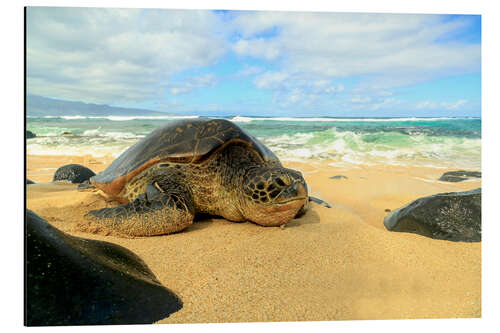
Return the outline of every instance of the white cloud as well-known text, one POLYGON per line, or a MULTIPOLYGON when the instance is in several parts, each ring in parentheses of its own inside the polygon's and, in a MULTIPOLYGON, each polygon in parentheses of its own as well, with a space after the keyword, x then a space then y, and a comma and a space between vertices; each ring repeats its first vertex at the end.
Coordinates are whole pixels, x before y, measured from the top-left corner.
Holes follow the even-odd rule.
POLYGON ((326 93, 331 93, 342 92, 344 90, 344 86, 341 84, 339 84, 335 86, 326 87, 325 90, 326 93))
POLYGON ((287 72, 270 72, 268 71, 256 76, 253 82, 257 88, 270 90, 274 91, 273 102, 283 107, 289 106, 293 104, 299 104, 307 106, 317 102, 323 98, 332 99, 344 90, 343 84, 336 84, 331 80, 323 78, 310 78, 295 74, 291 74, 287 72))
MULTIPOLYGON (((220 21, 213 12, 205 11, 117 9, 29 7, 27 11, 27 85, 29 93, 90 101, 111 103, 115 101, 139 101, 163 94, 170 75, 189 68, 207 66, 213 64, 225 53, 229 46, 220 32, 220 21)), ((182 90, 190 89, 186 86, 177 88, 182 90)))
MULTIPOLYGON (((451 75, 480 72, 481 43, 445 42, 471 25, 468 16, 460 16, 444 21, 441 15, 354 14, 291 12, 232 12, 226 16, 207 11, 71 8, 30 7, 27 11, 27 93, 63 98, 108 103, 154 99, 168 94, 177 95, 185 94, 197 89, 214 86, 218 81, 214 74, 196 76, 200 68, 215 64, 229 51, 235 52, 237 66, 251 57, 261 60, 238 68, 231 75, 222 75, 225 79, 252 80, 256 88, 272 91, 275 104, 285 106, 322 106, 324 111, 336 108, 363 110, 374 110, 393 107, 399 103, 390 89, 451 75), (193 76, 179 82, 173 80, 174 75, 187 69, 193 76)), ((457 100, 441 102, 423 101, 417 104, 407 104, 408 108, 457 110, 472 106, 474 101, 457 100)))
POLYGON ((436 102, 430 101, 421 101, 423 102, 419 102, 416 106, 416 109, 434 109, 438 107, 438 105, 436 102))
MULTIPOLYGON (((232 23, 234 28, 242 37, 233 44, 233 50, 238 54, 268 61, 278 69, 258 75, 254 82, 258 88, 271 90, 275 93, 274 100, 277 104, 301 103, 308 103, 312 100, 330 105, 333 98, 339 100, 341 93, 344 105, 357 109, 366 108, 373 110, 392 107, 401 103, 400 99, 388 98, 394 94, 387 89, 401 87, 447 76, 480 71, 481 43, 444 42, 448 36, 458 34, 473 23, 468 16, 456 17, 452 20, 444 20, 442 15, 313 13, 307 12, 240 12, 232 23), (342 85, 334 86, 332 82, 353 77, 357 77, 357 83, 346 91, 342 85)), ((441 104, 445 108, 462 107, 454 104, 441 104)), ((422 104, 417 107, 423 109, 434 106, 422 104)))
POLYGON ((454 102, 442 102, 441 104, 445 109, 450 110, 455 110, 460 108, 466 104, 468 100, 464 100, 462 99, 454 102))
POLYGON ((206 74, 206 75, 195 77, 188 78, 176 84, 171 84, 170 93, 174 95, 185 94, 197 89, 215 86, 216 80, 215 75, 211 74, 206 74))
POLYGON ((236 73, 236 76, 250 76, 258 74, 263 72, 265 70, 261 67, 257 66, 248 66, 246 63, 243 68, 236 73))
POLYGON ((379 91, 377 94, 380 96, 390 96, 394 95, 394 93, 390 91, 381 90, 383 91, 379 91))
POLYGON ((280 53, 280 49, 275 45, 267 40, 260 38, 250 40, 239 40, 233 47, 233 49, 237 54, 246 55, 263 58, 267 60, 274 60, 279 57, 280 53))
POLYGON ((441 38, 452 32, 456 33, 470 24, 469 19, 465 17, 443 22, 441 16, 435 15, 308 13, 292 12, 242 12, 233 23, 243 36, 233 47, 237 53, 268 60, 282 58, 282 67, 291 73, 301 73, 333 77, 344 77, 366 75, 372 76, 371 85, 377 83, 380 89, 409 84, 445 75, 471 72, 480 70, 480 45, 457 42, 435 42, 441 38), (275 33, 268 38, 254 37, 254 34, 261 34, 276 29, 275 33), (383 76, 384 80, 377 80, 383 76))
POLYGON ((365 96, 355 95, 357 96, 353 96, 350 101, 354 103, 367 103, 372 101, 372 100, 369 96, 365 96))
POLYGON ((287 85, 286 81, 289 77, 288 73, 280 72, 266 72, 257 77, 254 81, 255 85, 259 88, 276 90, 287 85))
POLYGON ((371 105, 370 109, 374 111, 384 108, 392 107, 401 103, 402 102, 398 99, 394 98, 390 97, 392 98, 385 98, 380 101, 375 103, 372 105, 371 105))
POLYGON ((461 108, 466 105, 469 101, 462 99, 455 101, 443 101, 439 102, 431 101, 423 101, 418 103, 415 107, 417 109, 434 109, 443 108, 447 110, 456 110, 461 108))

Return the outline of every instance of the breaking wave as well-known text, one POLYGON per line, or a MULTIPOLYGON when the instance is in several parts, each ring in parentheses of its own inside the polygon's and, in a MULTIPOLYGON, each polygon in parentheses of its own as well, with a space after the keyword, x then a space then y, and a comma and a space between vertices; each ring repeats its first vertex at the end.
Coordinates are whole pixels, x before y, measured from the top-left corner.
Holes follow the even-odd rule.
POLYGON ((56 119, 72 120, 93 119, 105 119, 113 121, 118 121, 143 120, 158 120, 181 119, 190 119, 199 118, 199 116, 193 115, 183 115, 149 116, 87 116, 76 115, 72 116, 48 116, 38 117, 28 116, 28 118, 33 118, 56 119))
MULTIPOLYGON (((355 119, 321 118, 261 118, 237 116, 230 118, 258 138, 283 160, 326 160, 338 164, 383 164, 426 165, 474 169, 481 169, 481 119, 431 118, 355 119)), ((27 153, 42 155, 72 155, 117 156, 127 148, 155 129, 174 118, 145 117, 107 121, 97 118, 70 116, 71 118, 27 118, 27 129, 37 134, 37 138, 27 140, 27 153)), ((184 116, 194 118, 198 116, 184 116)))
POLYGON ((417 121, 437 121, 457 119, 475 119, 473 118, 419 118, 415 117, 399 118, 345 118, 323 117, 309 117, 311 118, 303 117, 255 117, 235 116, 230 119, 235 122, 240 122, 245 123, 255 121, 285 121, 300 122, 304 121, 311 122, 384 122, 417 121))

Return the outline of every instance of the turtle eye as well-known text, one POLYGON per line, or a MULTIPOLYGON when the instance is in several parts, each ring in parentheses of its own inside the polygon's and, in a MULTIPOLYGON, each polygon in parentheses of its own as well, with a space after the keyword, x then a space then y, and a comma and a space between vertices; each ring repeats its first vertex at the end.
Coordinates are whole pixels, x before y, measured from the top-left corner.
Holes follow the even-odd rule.
POLYGON ((276 180, 276 183, 281 187, 282 187, 286 185, 282 178, 280 177, 279 176, 276 180))

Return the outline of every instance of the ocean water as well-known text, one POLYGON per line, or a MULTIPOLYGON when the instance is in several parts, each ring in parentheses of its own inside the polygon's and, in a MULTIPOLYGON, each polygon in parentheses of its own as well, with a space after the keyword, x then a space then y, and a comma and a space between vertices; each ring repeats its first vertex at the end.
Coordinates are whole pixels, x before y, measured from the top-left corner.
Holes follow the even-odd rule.
MULTIPOLYGON (((298 160, 302 161, 325 160, 338 165, 382 164, 401 165, 411 165, 481 170, 481 118, 335 118, 247 117, 237 116, 224 118, 233 121, 258 138, 283 160, 298 160)), ((37 134, 36 138, 27 140, 27 153, 38 155, 82 155, 89 154, 97 157, 108 155, 117 156, 130 146, 155 129, 179 118, 193 118, 197 116, 161 117, 94 117, 69 116, 65 117, 27 117, 27 129, 37 134)))

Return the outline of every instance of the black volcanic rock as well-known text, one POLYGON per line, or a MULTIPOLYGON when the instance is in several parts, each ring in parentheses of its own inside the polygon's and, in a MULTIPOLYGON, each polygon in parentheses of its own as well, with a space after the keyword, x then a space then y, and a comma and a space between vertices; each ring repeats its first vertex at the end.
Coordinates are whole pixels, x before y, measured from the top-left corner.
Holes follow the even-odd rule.
POLYGON ((330 179, 346 179, 349 177, 342 175, 338 175, 334 176, 328 178, 330 179))
POLYGON ((384 220, 384 224, 387 229, 391 231, 414 233, 433 238, 454 241, 476 242, 481 241, 481 187, 474 190, 463 192, 442 193, 418 199, 406 206, 393 211, 390 215, 386 216, 384 220))
POLYGON ((57 169, 54 175, 53 181, 66 180, 72 183, 81 183, 85 181, 90 180, 88 179, 96 174, 93 171, 86 167, 78 164, 68 164, 57 169))
POLYGON ((55 228, 33 212, 28 209, 26 219, 25 282, 25 325, 30 326, 86 325, 121 324, 149 324, 164 318, 182 308, 182 302, 175 294, 163 286, 140 258, 129 250, 111 243, 80 238, 69 235, 55 228))
POLYGON ((444 174, 438 179, 442 181, 453 182, 460 182, 468 179, 473 177, 474 178, 481 178, 481 172, 469 171, 460 170, 458 171, 452 171, 444 173, 444 174))
POLYGON ((26 132, 26 138, 28 139, 35 138, 36 136, 36 134, 28 130, 26 132))

